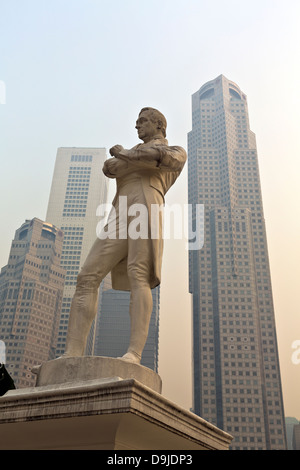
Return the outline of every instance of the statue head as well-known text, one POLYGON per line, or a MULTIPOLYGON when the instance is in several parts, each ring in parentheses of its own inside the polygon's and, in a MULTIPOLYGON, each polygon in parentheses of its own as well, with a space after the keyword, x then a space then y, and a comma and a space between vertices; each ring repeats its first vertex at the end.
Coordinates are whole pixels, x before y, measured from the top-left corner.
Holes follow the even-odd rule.
POLYGON ((150 140, 155 137, 159 137, 166 138, 166 131, 167 123, 166 119, 162 113, 156 109, 148 107, 144 107, 140 112, 138 118, 136 122, 136 128, 138 132, 139 137, 146 142, 150 140))

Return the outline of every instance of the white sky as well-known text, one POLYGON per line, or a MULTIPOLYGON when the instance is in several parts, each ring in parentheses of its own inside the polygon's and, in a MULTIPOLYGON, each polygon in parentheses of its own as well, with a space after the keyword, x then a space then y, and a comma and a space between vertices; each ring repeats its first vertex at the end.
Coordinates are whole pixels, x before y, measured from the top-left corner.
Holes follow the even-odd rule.
MULTIPOLYGON (((206 82, 222 74, 239 85, 248 98, 251 130, 256 134, 271 267, 285 409, 285 414, 300 419, 300 365, 292 362, 292 342, 300 340, 299 275, 300 268, 299 243, 300 228, 299 207, 300 148, 299 139, 300 105, 299 77, 300 73, 300 0, 206 0, 50 0, 0 0, 0 80, 6 89, 5 104, 0 104, 0 130, 1 186, 0 213, 2 224, 0 254, 0 267, 6 264, 14 232, 27 218, 45 218, 57 147, 110 147, 117 143, 129 148, 137 143, 135 120, 140 109, 145 106, 158 107, 167 117, 169 143, 187 147, 187 133, 191 128, 191 95, 206 82)), ((185 241, 166 242, 163 264, 160 344, 160 372, 163 382, 163 394, 184 407, 191 407, 191 317, 185 241)), ((187 167, 166 198, 168 203, 187 202, 187 167)))

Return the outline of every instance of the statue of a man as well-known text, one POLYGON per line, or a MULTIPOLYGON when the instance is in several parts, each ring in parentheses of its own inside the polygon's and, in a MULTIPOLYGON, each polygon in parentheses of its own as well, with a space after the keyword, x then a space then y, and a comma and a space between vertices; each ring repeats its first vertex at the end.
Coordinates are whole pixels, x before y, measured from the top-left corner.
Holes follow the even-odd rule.
POLYGON ((162 229, 162 218, 158 218, 154 238, 149 228, 148 236, 131 237, 127 230, 124 237, 124 227, 128 227, 133 218, 129 210, 125 217, 125 224, 120 202, 122 196, 127 198, 127 208, 137 204, 146 206, 149 221, 151 221, 151 207, 163 206, 165 194, 176 180, 183 168, 187 157, 185 150, 177 146, 169 146, 166 137, 166 119, 158 110, 151 108, 142 108, 136 123, 139 138, 144 142, 126 151, 121 145, 116 145, 109 150, 112 157, 105 161, 103 171, 107 177, 116 179, 117 189, 113 203, 114 215, 114 226, 117 230, 117 236, 110 237, 108 227, 103 228, 107 236, 98 236, 78 276, 76 289, 71 306, 65 356, 83 356, 88 334, 96 313, 99 285, 106 275, 111 271, 113 289, 130 290, 130 310, 131 332, 130 342, 127 353, 120 359, 140 364, 142 352, 147 339, 150 319, 152 311, 152 297, 151 290, 160 284, 163 246, 162 229))

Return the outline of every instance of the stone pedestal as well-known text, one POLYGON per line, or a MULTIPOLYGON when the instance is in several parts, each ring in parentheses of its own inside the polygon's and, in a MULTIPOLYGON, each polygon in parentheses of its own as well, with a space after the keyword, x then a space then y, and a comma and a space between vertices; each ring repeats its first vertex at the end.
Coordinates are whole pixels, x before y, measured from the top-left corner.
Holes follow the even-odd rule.
POLYGON ((141 365, 114 358, 97 356, 83 356, 81 357, 62 357, 42 364, 36 371, 37 377, 36 386, 58 385, 69 383, 69 384, 99 379, 103 380, 115 378, 128 379, 135 379, 156 392, 161 393, 162 387, 161 379, 157 373, 150 369, 141 365))
POLYGON ((9 391, 0 399, 0 449, 68 450, 98 449, 107 450, 227 450, 231 441, 231 436, 190 412, 169 401, 160 394, 161 380, 153 371, 141 366, 110 358, 85 358, 60 359, 43 364, 39 370, 36 387, 9 391), (109 369, 111 376, 106 378, 109 369), (139 380, 148 381, 146 385, 139 380), (98 377, 94 377, 97 368, 98 377))

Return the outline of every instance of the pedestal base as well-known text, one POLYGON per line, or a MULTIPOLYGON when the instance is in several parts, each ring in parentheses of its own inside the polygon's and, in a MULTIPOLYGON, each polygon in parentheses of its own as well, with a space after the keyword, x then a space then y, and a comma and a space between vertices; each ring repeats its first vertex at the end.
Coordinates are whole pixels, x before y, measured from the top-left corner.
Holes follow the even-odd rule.
POLYGON ((36 372, 37 376, 36 386, 58 385, 66 383, 73 383, 84 382, 88 380, 95 380, 100 379, 105 382, 106 379, 111 381, 111 378, 134 379, 155 391, 161 394, 162 386, 161 379, 157 373, 150 369, 141 365, 114 358, 98 356, 83 356, 81 357, 63 357, 43 363, 36 372))
POLYGON ((232 437, 199 417, 169 401, 157 393, 133 379, 123 380, 111 380, 105 383, 98 380, 88 381, 84 384, 70 386, 62 384, 58 387, 46 386, 10 391, 0 399, 0 449, 13 450, 31 449, 36 450, 82 450, 86 449, 127 450, 228 450, 232 437))

